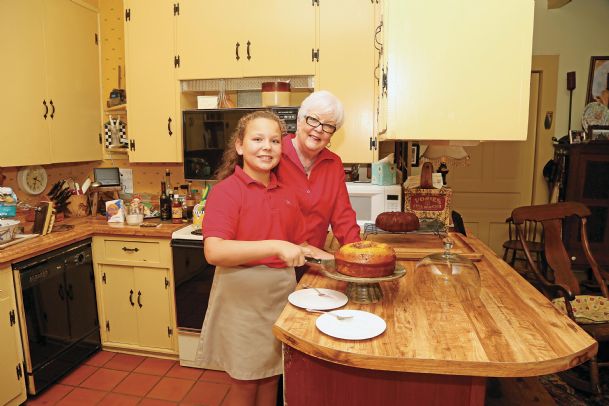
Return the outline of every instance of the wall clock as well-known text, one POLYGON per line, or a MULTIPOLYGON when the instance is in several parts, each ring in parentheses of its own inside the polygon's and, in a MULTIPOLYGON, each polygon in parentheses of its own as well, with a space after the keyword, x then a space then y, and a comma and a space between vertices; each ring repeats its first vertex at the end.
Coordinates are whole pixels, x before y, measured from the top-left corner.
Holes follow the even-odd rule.
POLYGON ((35 195, 41 194, 46 188, 48 180, 47 171, 41 166, 29 166, 18 170, 17 179, 19 187, 28 194, 35 195))

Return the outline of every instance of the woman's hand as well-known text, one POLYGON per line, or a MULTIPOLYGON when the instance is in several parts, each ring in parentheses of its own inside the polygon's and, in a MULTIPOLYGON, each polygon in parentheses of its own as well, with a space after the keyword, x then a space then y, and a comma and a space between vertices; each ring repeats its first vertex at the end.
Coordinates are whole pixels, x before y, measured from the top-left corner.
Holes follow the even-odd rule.
POLYGON ((311 253, 307 255, 317 259, 328 260, 333 260, 334 256, 331 254, 323 250, 311 245, 305 243, 300 246, 305 247, 309 249, 311 253))
POLYGON ((277 251, 276 254, 279 258, 285 262, 287 266, 302 266, 305 262, 305 256, 311 256, 311 250, 307 247, 300 246, 289 242, 279 240, 275 242, 277 251))

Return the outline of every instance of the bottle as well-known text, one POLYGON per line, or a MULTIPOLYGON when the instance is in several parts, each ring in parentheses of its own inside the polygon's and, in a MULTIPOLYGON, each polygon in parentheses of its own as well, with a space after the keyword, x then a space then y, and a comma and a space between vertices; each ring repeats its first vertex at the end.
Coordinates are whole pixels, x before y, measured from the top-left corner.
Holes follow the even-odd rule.
POLYGON ((171 210, 171 215, 172 223, 179 224, 177 223, 182 223, 182 206, 179 200, 179 196, 176 192, 173 197, 173 200, 171 210))
POLYGON ((165 175, 166 192, 169 196, 172 189, 171 187, 170 176, 170 170, 166 168, 165 175))
POLYGON ((188 186, 186 198, 185 197, 187 212, 187 218, 188 220, 192 220, 193 216, 193 211, 195 203, 194 189, 193 191, 191 187, 193 183, 189 182, 188 181, 188 186))
POLYGON ((161 192, 159 205, 160 213, 160 220, 170 220, 172 216, 171 212, 172 210, 171 206, 172 204, 170 197, 166 193, 166 185, 164 181, 161 184, 161 192))

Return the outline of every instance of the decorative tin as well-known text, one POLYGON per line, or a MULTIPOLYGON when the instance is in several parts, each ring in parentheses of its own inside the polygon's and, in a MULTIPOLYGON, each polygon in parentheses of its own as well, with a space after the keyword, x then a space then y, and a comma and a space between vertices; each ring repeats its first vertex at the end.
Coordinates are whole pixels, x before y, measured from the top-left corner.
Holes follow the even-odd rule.
POLYGON ((452 189, 443 187, 439 189, 405 188, 405 204, 404 210, 414 212, 419 219, 436 219, 441 221, 448 227, 451 222, 451 207, 452 189))

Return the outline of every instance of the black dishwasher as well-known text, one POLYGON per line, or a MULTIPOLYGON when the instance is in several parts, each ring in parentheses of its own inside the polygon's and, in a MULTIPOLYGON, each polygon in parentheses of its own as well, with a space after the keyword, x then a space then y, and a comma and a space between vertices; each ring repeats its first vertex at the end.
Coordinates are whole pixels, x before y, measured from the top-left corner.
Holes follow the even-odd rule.
POLYGON ((25 370, 28 393, 37 394, 100 349, 101 345, 95 290, 91 246, 91 239, 85 240, 13 265, 25 360, 25 370))

